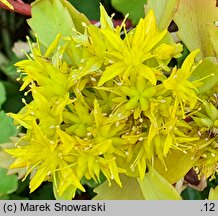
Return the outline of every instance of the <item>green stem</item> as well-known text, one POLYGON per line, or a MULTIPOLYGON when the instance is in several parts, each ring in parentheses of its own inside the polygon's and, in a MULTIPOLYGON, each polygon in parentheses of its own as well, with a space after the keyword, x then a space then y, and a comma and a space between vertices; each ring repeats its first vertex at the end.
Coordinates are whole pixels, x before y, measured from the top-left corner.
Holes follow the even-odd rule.
MULTIPOLYGON (((11 50, 12 43, 11 42, 9 28, 6 28, 4 25, 1 29, 2 41, 4 48, 4 49, 6 53, 9 58, 13 56, 13 54, 11 50)), ((2 11, 1 15, 2 19, 2 21, 6 26, 7 24, 7 15, 5 11, 2 11)))
POLYGON ((9 22, 8 23, 10 27, 10 29, 14 30, 16 25, 15 24, 15 14, 14 13, 10 13, 9 16, 9 22))

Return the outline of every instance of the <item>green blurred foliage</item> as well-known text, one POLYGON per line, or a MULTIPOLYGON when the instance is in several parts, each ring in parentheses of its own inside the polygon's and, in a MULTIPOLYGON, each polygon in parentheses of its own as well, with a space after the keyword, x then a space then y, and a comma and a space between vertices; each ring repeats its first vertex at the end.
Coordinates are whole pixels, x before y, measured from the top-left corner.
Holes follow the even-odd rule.
POLYGON ((146 4, 147 0, 127 0, 129 1, 123 0, 111 0, 111 2, 113 6, 116 10, 120 12, 125 16, 127 14, 129 14, 129 19, 131 19, 134 25, 135 24, 136 24, 141 17, 144 17, 144 5, 146 4))
POLYGON ((0 107, 1 109, 1 105, 5 102, 6 98, 6 94, 4 86, 1 81, 0 83, 0 107))
POLYGON ((94 20, 99 20, 100 15, 99 10, 99 8, 100 0, 88 0, 90 1, 84 0, 69 0, 69 1, 76 9, 82 13, 84 13, 89 19, 94 20))
POLYGON ((6 169, 0 168, 0 180, 1 178, 0 185, 0 198, 2 197, 4 200, 7 196, 7 195, 17 190, 18 185, 18 181, 16 175, 10 175, 12 176, 7 175, 7 171, 6 169))
POLYGON ((4 143, 9 141, 9 137, 14 136, 15 136, 17 132, 16 128, 13 123, 11 118, 6 115, 4 111, 0 111, 0 143, 4 143))
MULTIPOLYGON (((8 81, 3 81, 6 92, 6 95, 7 99, 3 105, 2 104, 2 109, 6 112, 11 112, 16 113, 22 108, 24 104, 22 102, 23 94, 24 93, 19 91, 20 87, 21 86, 17 83, 12 82, 8 81)), ((26 98, 25 96, 26 101, 30 101, 32 97, 29 94, 26 98)))

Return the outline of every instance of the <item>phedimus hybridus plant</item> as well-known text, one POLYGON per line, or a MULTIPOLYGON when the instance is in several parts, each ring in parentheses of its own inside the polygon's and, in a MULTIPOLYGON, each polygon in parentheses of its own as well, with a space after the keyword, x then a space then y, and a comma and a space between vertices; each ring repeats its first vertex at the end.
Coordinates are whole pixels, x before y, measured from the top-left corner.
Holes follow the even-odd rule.
MULTIPOLYGON (((28 59, 16 63, 18 70, 21 74, 20 78, 23 82, 21 90, 26 90, 24 95, 31 94, 33 99, 29 104, 23 99, 25 106, 16 114, 9 114, 19 126, 25 127, 26 131, 14 139, 14 147, 4 150, 9 154, 13 156, 14 160, 9 169, 25 168, 25 178, 30 174, 30 192, 34 191, 45 181, 53 181, 54 191, 57 198, 73 198, 77 189, 85 192, 81 179, 92 179, 98 183, 103 175, 110 184, 114 180, 120 187, 124 187, 121 176, 128 176, 132 178, 139 178, 141 183, 147 178, 165 179, 165 186, 174 189, 171 185, 182 179, 192 167, 200 178, 213 178, 217 170, 218 158, 218 145, 217 141, 218 119, 217 82, 205 90, 201 90, 213 76, 217 78, 217 73, 202 73, 202 62, 194 62, 199 50, 195 50, 189 54, 180 68, 167 66, 173 58, 179 58, 183 49, 182 44, 174 42, 167 30, 158 30, 153 10, 149 11, 143 20, 141 19, 135 28, 127 32, 124 21, 121 26, 115 28, 111 19, 100 5, 101 16, 100 20, 101 24, 100 29, 90 23, 65 2, 53 1, 51 6, 58 7, 67 13, 72 23, 73 17, 76 21, 71 28, 57 34, 48 47, 38 36, 36 43, 29 42, 31 49, 31 53, 27 55, 28 59)), ((33 5, 33 16, 29 23, 34 28, 34 10, 40 2, 33 5)))

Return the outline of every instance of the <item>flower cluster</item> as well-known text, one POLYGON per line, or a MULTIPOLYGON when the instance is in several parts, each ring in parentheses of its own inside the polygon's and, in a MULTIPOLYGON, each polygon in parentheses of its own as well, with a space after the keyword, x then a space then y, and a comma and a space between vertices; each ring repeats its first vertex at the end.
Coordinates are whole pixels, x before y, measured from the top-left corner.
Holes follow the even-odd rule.
POLYGON ((156 24, 153 11, 149 12, 145 18, 140 20, 137 26, 129 32, 126 31, 124 22, 115 29, 112 22, 101 5, 101 28, 91 25, 87 25, 83 34, 76 31, 68 37, 62 37, 60 33, 45 51, 41 51, 39 42, 30 44, 31 52, 27 59, 16 64, 23 76, 23 83, 21 90, 27 89, 26 95, 30 92, 34 100, 27 104, 24 98, 25 107, 17 114, 10 114, 16 123, 26 128, 26 133, 21 135, 14 148, 5 150, 16 159, 10 168, 27 168, 26 176, 32 174, 30 185, 31 192, 38 188, 43 181, 52 181, 57 192, 60 196, 67 191, 74 197, 76 189, 85 190, 81 182, 81 178, 92 179, 98 182, 102 173, 109 181, 114 180, 121 186, 120 173, 143 179, 147 169, 153 166, 155 160, 160 160, 163 164, 168 154, 172 149, 186 153, 197 151, 199 160, 196 165, 207 177, 214 173, 218 159, 217 144, 217 129, 218 113, 216 105, 199 97, 197 87, 198 81, 190 81, 189 77, 198 65, 193 62, 199 50, 193 51, 185 60, 181 68, 173 68, 172 72, 168 65, 172 58, 179 58, 183 45, 174 43, 167 30, 159 31, 156 24))

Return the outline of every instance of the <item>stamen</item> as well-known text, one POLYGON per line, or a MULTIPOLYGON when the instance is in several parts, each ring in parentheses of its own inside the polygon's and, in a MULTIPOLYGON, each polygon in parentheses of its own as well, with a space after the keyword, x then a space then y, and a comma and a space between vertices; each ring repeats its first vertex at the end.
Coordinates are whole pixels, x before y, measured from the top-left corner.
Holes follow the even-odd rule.
POLYGON ((132 163, 130 166, 130 169, 133 173, 135 171, 135 167, 132 163))
POLYGON ((27 105, 26 101, 23 97, 22 99, 22 102, 26 105, 27 105))
POLYGON ((142 123, 143 121, 142 117, 141 119, 140 117, 139 122, 142 123))
POLYGON ((143 141, 144 139, 145 138, 141 137, 140 136, 139 141, 143 141))
POLYGON ((80 63, 84 63, 85 61, 84 57, 83 59, 80 60, 80 63))
POLYGON ((58 153, 58 158, 59 156, 62 160, 63 156, 62 153, 58 153))
POLYGON ((90 76, 91 81, 96 82, 96 78, 90 76))
POLYGON ((81 23, 83 27, 87 27, 87 24, 84 22, 81 23))
POLYGON ((115 15, 115 13, 112 13, 111 16, 111 20, 115 15))
POLYGON ((202 136, 201 132, 199 131, 197 132, 199 136, 202 136))
POLYGON ((216 154, 212 153, 211 154, 212 157, 216 157, 216 154))
POLYGON ((133 126, 132 129, 132 131, 136 130, 136 126, 133 126))
POLYGON ((89 132, 88 131, 87 136, 91 136, 92 134, 93 133, 89 132))
POLYGON ((202 155, 203 158, 207 158, 207 155, 205 154, 202 155))

